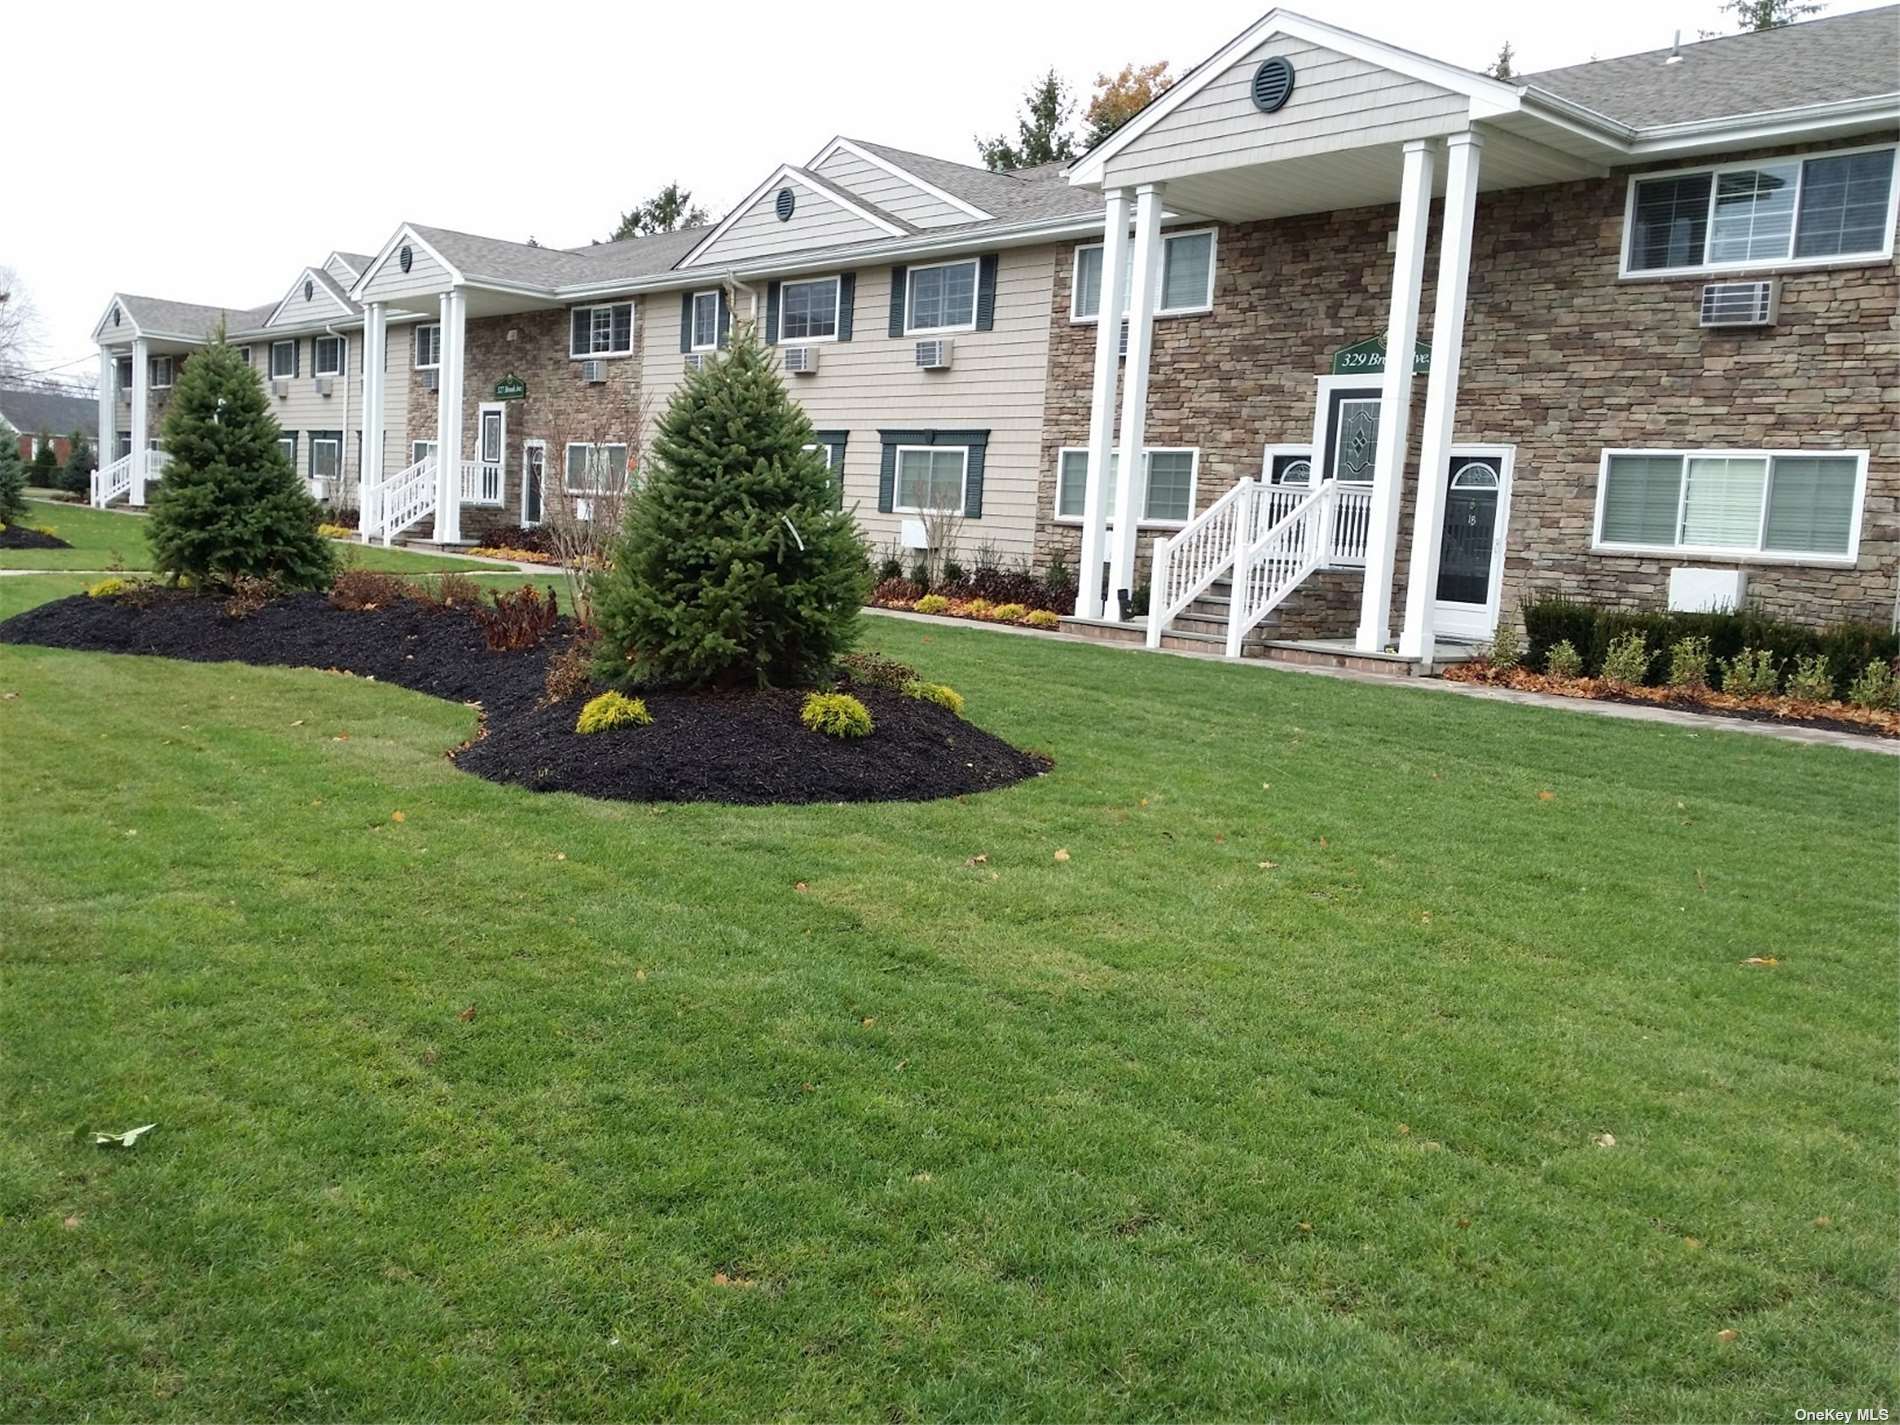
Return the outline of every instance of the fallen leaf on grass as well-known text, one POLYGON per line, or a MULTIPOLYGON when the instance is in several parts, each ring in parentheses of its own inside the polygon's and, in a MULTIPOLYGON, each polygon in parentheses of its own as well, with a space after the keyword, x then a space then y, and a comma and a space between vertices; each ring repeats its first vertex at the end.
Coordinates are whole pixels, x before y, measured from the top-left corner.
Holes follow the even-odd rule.
POLYGON ((1279 863, 1269 860, 1263 860, 1258 863, 1258 867, 1263 870, 1278 869, 1279 863))
POLYGON ((990 861, 987 853, 980 853, 971 857, 966 860, 966 865, 971 867, 985 865, 990 861))
POLYGON ((1737 963, 1746 966, 1752 966, 1775 967, 1781 962, 1775 957, 1751 956, 1737 963))
POLYGON ((1739 1333, 1733 1329, 1724 1329, 1716 1333, 1718 1342, 1726 1343, 1730 1343, 1738 1339, 1739 1333))
POLYGON ((553 859, 560 861, 564 861, 568 859, 566 853, 557 852, 554 855, 553 859))
POLYGON ((1411 1130, 1408 1124, 1404 1123, 1397 1124, 1397 1131, 1400 1136, 1409 1136, 1411 1130))
POLYGON ((306 720, 302 718, 295 720, 288 725, 291 727, 298 727, 304 725, 306 720))
POLYGON ((116 1146, 129 1149, 134 1146, 139 1139, 158 1125, 152 1123, 118 1133, 94 1132, 94 1144, 100 1146, 116 1146))
POLYGON ((471 1004, 456 1015, 459 1021, 466 1022, 470 1022, 476 1017, 477 1009, 476 1004, 471 1004))
POLYGON ((635 978, 637 983, 645 983, 647 979, 647 972, 643 969, 636 969, 635 978))
POLYGON ((398 810, 391 813, 390 821, 397 823, 402 823, 406 821, 406 816, 403 811, 398 810))
POLYGON ((77 1230, 80 1224, 80 1218, 76 1215, 69 1215, 63 1219, 63 1226, 65 1230, 72 1231, 77 1230))
POLYGON ((1693 1236, 1684 1236, 1683 1243, 1686 1248, 1690 1250, 1700 1250, 1705 1245, 1701 1240, 1693 1236))
POLYGON ((9 701, 18 699, 20 695, 15 691, 8 691, 0 694, 0 700, 4 700, 9 701))
POLYGON ((927 1170, 911 1175, 911 1181, 926 1184, 932 1181, 932 1176, 927 1170))
POLYGON ((1813 1226, 1819 1229, 1826 1229, 1832 1227, 1832 1222, 1831 1217, 1823 1215, 1813 1219, 1813 1226))
POLYGON ((1322 835, 1318 839, 1318 846, 1322 849, 1327 849, 1329 845, 1328 838, 1322 835))
POLYGON ((1537 794, 1537 798, 1541 801, 1553 801, 1555 798, 1555 792, 1548 790, 1540 790, 1537 794))
POLYGON ((1065 849, 1059 849, 1054 852, 1053 860, 1061 864, 1070 860, 1070 853, 1065 849))
POLYGON ((335 735, 332 740, 335 742, 348 742, 350 736, 346 732, 335 735))
POLYGON ((1698 888, 1701 893, 1706 895, 1708 890, 1708 882, 1705 874, 1700 868, 1696 868, 1694 873, 1698 888))
POLYGON ((808 883, 804 881, 799 881, 795 883, 793 888, 795 892, 804 893, 808 891, 808 883))
POLYGON ((1600 1148, 1612 1148, 1616 1146, 1616 1140, 1610 1132, 1603 1132, 1593 1136, 1591 1141, 1600 1148))
POLYGON ((1307 1221, 1302 1221, 1298 1223, 1298 1227, 1301 1232, 1308 1233, 1312 1232, 1313 1228, 1311 1223, 1307 1221))
POLYGON ((1466 1217, 1461 1217, 1456 1220, 1456 1226, 1462 1230, 1470 1228, 1470 1219, 1466 1217))
POLYGON ((750 1289, 758 1285, 754 1280, 721 1272, 716 1272, 713 1277, 713 1285, 721 1287, 739 1289, 750 1289))

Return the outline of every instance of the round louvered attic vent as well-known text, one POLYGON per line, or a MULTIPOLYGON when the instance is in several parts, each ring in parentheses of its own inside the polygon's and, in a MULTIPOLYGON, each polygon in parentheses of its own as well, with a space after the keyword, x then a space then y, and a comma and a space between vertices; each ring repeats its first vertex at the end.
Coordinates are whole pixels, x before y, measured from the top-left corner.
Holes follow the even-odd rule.
POLYGON ((1290 62, 1283 58, 1273 57, 1262 62, 1254 76, 1251 90, 1253 102, 1262 112, 1271 114, 1278 111, 1288 102, 1294 86, 1295 72, 1290 62))
POLYGON ((399 258, 401 271, 406 274, 410 272, 413 264, 413 252, 411 246, 405 245, 400 249, 399 258))
POLYGON ((121 309, 115 304, 112 309, 111 314, 111 324, 115 327, 121 324, 121 309))
POLYGON ((312 301, 314 290, 314 283, 310 280, 306 280, 303 290, 303 295, 306 302, 312 301))
POLYGON ((776 195, 775 210, 778 220, 782 222, 789 221, 793 214, 795 207, 795 195, 791 187, 782 187, 776 195))

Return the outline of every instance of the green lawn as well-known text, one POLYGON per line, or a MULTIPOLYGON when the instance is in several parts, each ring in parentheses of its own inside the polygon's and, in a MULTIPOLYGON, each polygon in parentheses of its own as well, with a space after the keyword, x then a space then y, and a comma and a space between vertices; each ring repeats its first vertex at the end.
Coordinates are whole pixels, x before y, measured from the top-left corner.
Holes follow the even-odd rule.
MULTIPOLYGON (((69 570, 95 571, 116 567, 137 571, 152 568, 143 516, 95 509, 87 505, 32 500, 24 524, 47 528, 73 546, 69 549, 0 550, 0 569, 69 570)), ((496 568, 491 564, 350 542, 341 544, 341 558, 360 567, 407 572, 441 572, 461 569, 496 568)))
MULTIPOLYGON (((1896 1405, 1896 761, 1861 753, 871 619, 869 638, 965 691, 976 721, 1058 760, 1052 776, 996 794, 928 805, 669 809, 526 794, 460 774, 441 755, 474 730, 470 709, 336 675, 0 648, 7 921, 0 937, 0 1396, 15 1418, 783 1418, 1792 1419, 1796 1407, 1896 1405), (157 1121, 133 1151, 98 1149, 79 1134, 157 1121)), ((8 608, 63 591, 61 581, 6 579, 8 608)))

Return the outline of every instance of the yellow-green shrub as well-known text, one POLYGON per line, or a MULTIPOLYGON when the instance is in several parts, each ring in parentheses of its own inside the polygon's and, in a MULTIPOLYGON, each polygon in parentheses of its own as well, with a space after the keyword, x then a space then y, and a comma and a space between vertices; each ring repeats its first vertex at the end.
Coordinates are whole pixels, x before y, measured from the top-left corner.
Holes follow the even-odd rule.
POLYGON ((356 537, 358 532, 346 526, 326 522, 318 524, 318 533, 328 539, 351 539, 356 537))
POLYGON ((964 711, 965 701, 962 695, 948 685, 926 682, 919 680, 905 684, 903 691, 907 696, 936 704, 961 717, 964 711))
POLYGON ((653 721, 643 699, 609 691, 589 700, 582 708, 576 724, 576 733, 588 734, 626 727, 650 725, 653 721))
POLYGON ((1019 603, 1007 603, 993 606, 987 615, 992 621, 1007 622, 1015 622, 1023 618, 1027 612, 1026 607, 1019 603))
POLYGON ((108 577, 86 587, 85 592, 88 597, 97 598, 112 597, 126 592, 131 586, 129 581, 116 577, 108 577))
POLYGON ((962 610, 964 614, 970 617, 981 619, 988 618, 992 613, 994 606, 989 600, 981 598, 973 598, 964 603, 962 610))
POLYGON ((1022 622, 1029 627, 1045 630, 1054 630, 1060 627, 1060 615, 1053 611, 1042 609, 1029 611, 1023 617, 1022 622))
POLYGON ((815 692, 808 695, 801 710, 801 721, 806 728, 832 737, 855 738, 866 736, 874 729, 870 713, 862 702, 848 694, 815 692))
POLYGON ((943 614, 950 608, 950 602, 946 597, 935 594, 927 594, 917 599, 913 606, 916 612, 927 614, 943 614))

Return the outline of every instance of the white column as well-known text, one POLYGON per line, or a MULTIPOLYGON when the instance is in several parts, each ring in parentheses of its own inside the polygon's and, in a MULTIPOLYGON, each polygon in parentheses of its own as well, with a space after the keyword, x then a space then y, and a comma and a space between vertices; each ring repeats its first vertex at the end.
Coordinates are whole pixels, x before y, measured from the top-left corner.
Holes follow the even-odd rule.
POLYGON ((462 418, 462 398, 466 307, 465 294, 458 288, 443 293, 440 300, 441 344, 437 420, 438 498, 435 519, 435 540, 439 543, 460 541, 462 418))
POLYGON ((1371 493, 1362 608, 1355 649, 1364 653, 1383 650, 1389 639, 1390 610, 1405 459, 1408 452, 1413 352, 1417 338, 1418 314, 1434 167, 1430 142, 1416 139, 1405 144, 1388 324, 1373 486, 1371 493))
POLYGON ((362 390, 363 394, 361 451, 359 470, 359 506, 363 537, 367 540, 375 531, 371 526, 380 519, 380 489, 383 478, 385 432, 387 305, 373 301, 365 307, 362 390))
POLYGON ((130 468, 131 482, 129 493, 129 503, 140 507, 146 503, 145 481, 150 367, 149 343, 143 337, 134 339, 132 350, 132 384, 130 426, 132 457, 130 468))
POLYGON ((1433 653, 1435 598, 1441 554, 1451 444, 1454 433, 1482 139, 1468 130, 1449 139, 1446 193, 1442 221, 1429 376, 1421 437, 1421 454, 1400 653, 1412 659, 1429 659, 1433 653))
POLYGON ((99 353, 98 403, 98 432, 95 444, 96 467, 101 470, 110 463, 116 452, 116 361, 110 349, 102 346, 99 353))
POLYGON ((1145 411, 1149 386, 1154 316, 1163 259, 1159 225, 1165 186, 1153 183, 1137 187, 1132 283, 1129 301, 1129 335, 1120 424, 1116 481, 1116 516, 1112 538, 1111 565, 1104 617, 1113 621, 1120 618, 1119 590, 1132 590, 1140 508, 1141 454, 1145 439, 1145 411))
POLYGON ((1104 563, 1108 480, 1115 443, 1116 398, 1120 371, 1120 313, 1126 304, 1127 284, 1126 259, 1129 235, 1129 199, 1125 189, 1106 190, 1104 238, 1097 310, 1097 342, 1091 403, 1086 488, 1078 579, 1077 618, 1100 618, 1103 612, 1102 571, 1104 563))

